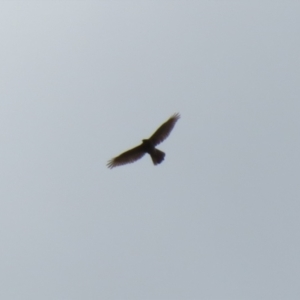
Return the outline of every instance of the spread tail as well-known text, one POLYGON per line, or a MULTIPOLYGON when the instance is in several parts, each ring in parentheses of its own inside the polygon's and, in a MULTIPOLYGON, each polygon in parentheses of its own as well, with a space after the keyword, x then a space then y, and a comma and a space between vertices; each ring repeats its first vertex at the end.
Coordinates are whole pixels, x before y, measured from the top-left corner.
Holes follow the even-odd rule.
POLYGON ((165 153, 157 149, 155 149, 150 153, 152 154, 150 154, 154 165, 160 164, 164 159, 165 155, 165 153))

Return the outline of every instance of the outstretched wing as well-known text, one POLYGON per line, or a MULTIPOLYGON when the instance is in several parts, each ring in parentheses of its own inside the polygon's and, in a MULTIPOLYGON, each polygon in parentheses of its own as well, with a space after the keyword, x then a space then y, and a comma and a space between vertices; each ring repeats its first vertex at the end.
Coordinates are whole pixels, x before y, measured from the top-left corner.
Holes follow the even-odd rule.
POLYGON ((163 141, 167 138, 174 127, 176 123, 179 119, 180 118, 180 114, 178 113, 176 113, 167 121, 161 125, 149 139, 152 143, 155 146, 162 142, 163 141))
POLYGON ((108 168, 114 168, 112 167, 120 166, 126 164, 132 163, 136 161, 144 156, 146 152, 144 150, 143 145, 140 145, 123 153, 116 157, 110 160, 109 160, 107 164, 108 168))

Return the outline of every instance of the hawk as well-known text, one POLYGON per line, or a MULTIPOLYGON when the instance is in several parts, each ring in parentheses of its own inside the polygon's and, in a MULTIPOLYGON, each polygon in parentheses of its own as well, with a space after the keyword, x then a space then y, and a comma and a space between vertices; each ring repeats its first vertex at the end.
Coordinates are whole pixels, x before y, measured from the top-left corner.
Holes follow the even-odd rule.
POLYGON ((158 128, 150 138, 142 140, 142 144, 123 153, 118 156, 113 158, 109 160, 107 164, 108 168, 112 168, 126 164, 132 163, 142 158, 147 152, 151 157, 154 165, 160 164, 164 159, 165 153, 154 147, 163 142, 167 138, 179 119, 181 114, 177 113, 172 116, 164 123, 158 128))

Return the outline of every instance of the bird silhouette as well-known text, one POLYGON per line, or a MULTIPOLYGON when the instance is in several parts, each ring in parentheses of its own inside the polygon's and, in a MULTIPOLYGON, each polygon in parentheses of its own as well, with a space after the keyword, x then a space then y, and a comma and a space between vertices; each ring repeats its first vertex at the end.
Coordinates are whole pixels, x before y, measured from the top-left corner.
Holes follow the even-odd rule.
POLYGON ((180 113, 177 113, 172 116, 156 130, 152 136, 148 139, 143 139, 142 144, 123 153, 118 156, 113 158, 109 160, 107 164, 108 168, 114 168, 114 167, 132 163, 140 159, 147 153, 151 156, 154 165, 160 164, 164 159, 165 153, 159 150, 155 147, 166 139, 169 135, 180 117, 180 113))

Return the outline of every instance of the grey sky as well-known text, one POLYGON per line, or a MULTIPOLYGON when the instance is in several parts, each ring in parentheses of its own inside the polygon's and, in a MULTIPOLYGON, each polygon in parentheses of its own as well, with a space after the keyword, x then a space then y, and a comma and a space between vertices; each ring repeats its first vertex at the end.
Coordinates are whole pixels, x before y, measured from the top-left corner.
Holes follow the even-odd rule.
POLYGON ((0 170, 0 298, 5 300, 156 299, 170 300, 193 299, 258 299, 300 299, 300 190, 299 186, 300 120, 300 3, 296 1, 1 1, 0 6, 1 65, 0 112, 1 163, 0 170), (133 164, 109 170, 106 166, 107 160, 139 143, 175 112, 180 112, 182 116, 168 139, 157 147, 167 153, 162 165, 154 167, 149 156, 133 164))

